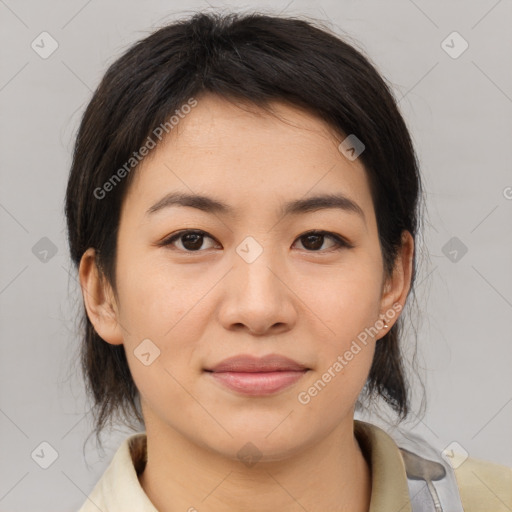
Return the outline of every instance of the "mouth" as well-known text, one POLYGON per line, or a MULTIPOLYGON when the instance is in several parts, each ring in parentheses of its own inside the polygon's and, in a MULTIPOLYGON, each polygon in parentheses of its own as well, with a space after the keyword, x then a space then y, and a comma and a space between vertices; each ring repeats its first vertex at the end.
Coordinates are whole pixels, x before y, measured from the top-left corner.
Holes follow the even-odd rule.
POLYGON ((301 379, 310 369, 298 362, 280 355, 271 354, 261 358, 245 355, 236 356, 224 360, 210 369, 204 369, 216 382, 232 391, 249 396, 264 396, 273 394, 291 386, 301 379))

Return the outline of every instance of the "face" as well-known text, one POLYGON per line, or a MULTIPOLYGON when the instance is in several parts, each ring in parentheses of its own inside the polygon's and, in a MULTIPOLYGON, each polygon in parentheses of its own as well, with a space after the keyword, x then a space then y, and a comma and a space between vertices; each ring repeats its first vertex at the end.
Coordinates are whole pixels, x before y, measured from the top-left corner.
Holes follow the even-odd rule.
POLYGON ((122 206, 116 264, 117 300, 113 306, 114 323, 94 316, 93 305, 87 307, 96 329, 106 342, 124 345, 132 376, 140 393, 146 425, 179 435, 187 441, 233 458, 249 440, 269 459, 279 459, 314 443, 352 421, 354 405, 368 375, 376 341, 386 333, 398 316, 398 308, 407 291, 407 279, 385 280, 375 215, 366 173, 360 160, 349 161, 337 148, 341 140, 322 121, 304 111, 279 103, 272 105, 278 117, 252 107, 243 109, 214 96, 205 96, 140 165, 122 206), (266 373, 207 372, 227 358, 241 355, 260 357, 276 354, 290 359, 307 370, 266 373), (162 200, 169 194, 203 195, 213 201, 182 204, 162 200), (345 197, 335 202, 310 201, 326 195, 345 197), (378 320, 387 314, 388 330, 378 320))

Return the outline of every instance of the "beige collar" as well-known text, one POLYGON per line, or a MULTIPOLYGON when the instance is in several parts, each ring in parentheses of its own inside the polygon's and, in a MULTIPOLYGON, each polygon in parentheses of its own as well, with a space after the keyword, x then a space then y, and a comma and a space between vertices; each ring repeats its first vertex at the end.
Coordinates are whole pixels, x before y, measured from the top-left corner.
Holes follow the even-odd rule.
MULTIPOLYGON (((146 457, 146 436, 144 432, 132 435, 125 439, 115 454, 109 466, 79 512, 95 512, 99 509, 111 512, 125 512, 130 509, 140 512, 158 512, 145 493, 138 479, 138 475, 144 468, 146 457)), ((354 433, 371 470, 372 486, 370 507, 369 512, 412 512, 404 463, 398 448, 393 439, 382 429, 374 425, 358 420, 354 420, 354 433)))

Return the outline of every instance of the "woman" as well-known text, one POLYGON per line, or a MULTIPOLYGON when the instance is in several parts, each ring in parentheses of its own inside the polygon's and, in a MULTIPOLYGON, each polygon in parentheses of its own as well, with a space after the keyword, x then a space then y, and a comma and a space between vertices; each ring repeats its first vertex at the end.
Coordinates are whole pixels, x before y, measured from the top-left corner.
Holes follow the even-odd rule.
POLYGON ((400 349, 401 313, 414 284, 421 184, 415 154, 407 128, 383 79, 364 56, 332 33, 301 20, 259 15, 198 15, 166 26, 133 46, 109 68, 86 110, 78 133, 66 199, 70 252, 79 272, 86 314, 82 364, 95 405, 97 435, 114 413, 134 414, 146 431, 128 437, 80 510, 125 511, 317 511, 510 510, 512 470, 472 459, 464 460, 455 471, 439 453, 414 436, 391 435, 375 425, 353 419, 360 398, 382 397, 402 420, 409 414, 409 396, 400 349), (492 490, 475 488, 473 475, 492 484, 492 490))

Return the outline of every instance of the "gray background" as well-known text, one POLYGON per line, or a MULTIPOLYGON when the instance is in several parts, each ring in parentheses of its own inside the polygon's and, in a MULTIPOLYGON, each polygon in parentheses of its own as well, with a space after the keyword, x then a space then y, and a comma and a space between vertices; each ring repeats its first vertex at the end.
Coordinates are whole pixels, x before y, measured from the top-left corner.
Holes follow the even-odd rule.
MULTIPOLYGON (((512 178, 511 165, 512 91, 511 42, 512 2, 508 1, 339 1, 295 2, 256 2, 236 5, 236 10, 252 9, 321 18, 340 34, 351 35, 392 83, 416 144, 426 187, 428 214, 422 247, 430 253, 421 263, 417 289, 421 314, 417 322, 420 364, 427 389, 428 407, 424 417, 411 426, 441 449, 455 441, 472 456, 512 466, 512 236, 512 178), (470 44, 467 50, 455 59, 447 53, 441 43, 455 30, 470 44)), ((201 8, 229 6, 229 2, 219 3, 163 1, 28 1, 0 0, 1 39, 0 100, 1 115, 0 262, 1 353, 0 362, 0 512, 77 510, 103 472, 122 439, 131 432, 121 427, 107 436, 104 453, 90 439, 83 449, 91 424, 80 375, 74 366, 78 342, 74 317, 81 309, 81 298, 66 246, 63 200, 74 137, 81 114, 109 63, 133 42, 173 18, 201 8), (56 461, 44 471, 30 455, 45 440, 59 453, 56 461), (60 45, 52 55, 44 60, 30 46, 46 30, 60 45)), ((462 48, 460 39, 448 39, 452 54, 462 48)))

